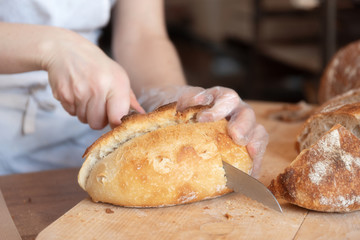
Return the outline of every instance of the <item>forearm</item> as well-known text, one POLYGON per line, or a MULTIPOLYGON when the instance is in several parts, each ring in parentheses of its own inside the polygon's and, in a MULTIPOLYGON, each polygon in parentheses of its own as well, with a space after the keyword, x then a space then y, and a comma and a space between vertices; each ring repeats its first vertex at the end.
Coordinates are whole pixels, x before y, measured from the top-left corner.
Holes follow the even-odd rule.
POLYGON ((186 83, 182 68, 175 48, 171 42, 166 37, 158 36, 150 38, 146 37, 138 40, 126 42, 126 40, 117 42, 114 46, 114 57, 126 70, 130 77, 134 91, 139 96, 145 89, 164 88, 171 86, 185 85, 186 83))
POLYGON ((36 25, 8 23, 0 22, 0 73, 14 73, 38 70, 41 70, 45 68, 44 63, 44 59, 48 48, 54 40, 61 36, 65 37, 66 30, 53 27, 36 25))
POLYGON ((133 89, 137 96, 144 96, 143 92, 156 88, 160 88, 164 89, 170 86, 177 85, 185 85, 185 79, 178 56, 174 47, 168 38, 165 26, 164 9, 164 5, 163 0, 151 0, 147 1, 137 0, 118 0, 114 13, 114 17, 112 47, 114 57, 125 69, 129 75, 133 89))

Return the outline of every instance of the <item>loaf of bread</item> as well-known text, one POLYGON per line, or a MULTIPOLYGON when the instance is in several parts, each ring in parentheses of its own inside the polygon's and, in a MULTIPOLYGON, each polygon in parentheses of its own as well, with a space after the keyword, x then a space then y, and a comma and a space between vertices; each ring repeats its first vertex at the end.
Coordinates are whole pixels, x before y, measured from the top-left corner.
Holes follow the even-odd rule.
POLYGON ((236 145, 228 135, 226 128, 227 123, 225 119, 215 122, 200 123, 196 121, 196 113, 206 108, 205 106, 192 107, 182 112, 177 112, 175 103, 161 107, 150 114, 136 114, 127 116, 122 119, 122 124, 101 137, 88 148, 84 154, 85 160, 78 176, 79 185, 89 194, 93 201, 109 203, 122 206, 135 207, 151 207, 168 206, 193 202, 215 197, 231 192, 226 186, 226 179, 222 163, 222 159, 249 174, 252 169, 252 161, 245 147, 236 145))
POLYGON ((297 137, 297 144, 299 151, 303 150, 310 147, 314 143, 336 124, 341 124, 358 137, 360 137, 360 89, 357 89, 349 91, 331 99, 320 106, 316 110, 305 122, 297 137))
POLYGON ((327 132, 314 144, 307 149, 304 149, 284 172, 271 181, 269 188, 277 198, 282 198, 293 204, 312 210, 330 212, 348 212, 360 209, 360 140, 343 126, 337 124, 327 132))
POLYGON ((360 41, 356 41, 342 48, 335 54, 330 62, 327 66, 322 76, 319 88, 318 97, 319 103, 323 103, 331 99, 336 96, 346 92, 352 89, 360 88, 360 81, 358 80, 360 77, 360 41))

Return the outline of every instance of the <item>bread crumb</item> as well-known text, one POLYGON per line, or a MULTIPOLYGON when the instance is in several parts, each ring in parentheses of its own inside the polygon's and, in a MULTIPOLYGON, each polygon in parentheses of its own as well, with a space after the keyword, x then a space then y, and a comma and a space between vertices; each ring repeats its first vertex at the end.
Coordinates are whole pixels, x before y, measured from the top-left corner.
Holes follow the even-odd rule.
POLYGON ((227 218, 229 220, 233 218, 233 216, 228 213, 226 213, 224 214, 225 218, 227 218))
POLYGON ((106 208, 105 211, 106 213, 111 214, 115 212, 109 208, 106 208))
POLYGON ((206 206, 202 209, 211 209, 207 206, 206 206))
POLYGON ((32 201, 31 197, 26 198, 28 199, 23 200, 24 203, 32 203, 32 201))

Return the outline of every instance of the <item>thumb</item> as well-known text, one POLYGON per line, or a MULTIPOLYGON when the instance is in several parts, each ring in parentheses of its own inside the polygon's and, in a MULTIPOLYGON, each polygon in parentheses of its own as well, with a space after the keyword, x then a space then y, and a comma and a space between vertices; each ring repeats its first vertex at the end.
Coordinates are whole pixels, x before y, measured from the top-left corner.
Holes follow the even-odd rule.
POLYGON ((129 112, 130 100, 129 94, 126 90, 126 93, 121 94, 118 92, 113 93, 108 96, 106 106, 109 124, 110 124, 111 128, 113 128, 117 126, 121 123, 121 118, 129 112))
POLYGON ((131 89, 130 91, 130 107, 138 112, 142 114, 146 113, 144 109, 141 106, 137 100, 135 95, 131 89))

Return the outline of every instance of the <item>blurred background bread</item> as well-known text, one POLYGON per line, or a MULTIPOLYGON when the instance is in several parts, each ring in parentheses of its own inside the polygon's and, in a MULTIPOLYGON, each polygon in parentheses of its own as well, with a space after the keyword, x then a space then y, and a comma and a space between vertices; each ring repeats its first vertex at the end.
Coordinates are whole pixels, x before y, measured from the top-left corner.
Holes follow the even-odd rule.
POLYGON ((336 96, 340 95, 350 90, 355 89, 360 87, 360 80, 359 82, 360 74, 360 41, 356 41, 349 44, 341 49, 335 54, 330 62, 326 68, 320 82, 319 92, 318 95, 319 103, 323 103, 331 99, 336 96))

